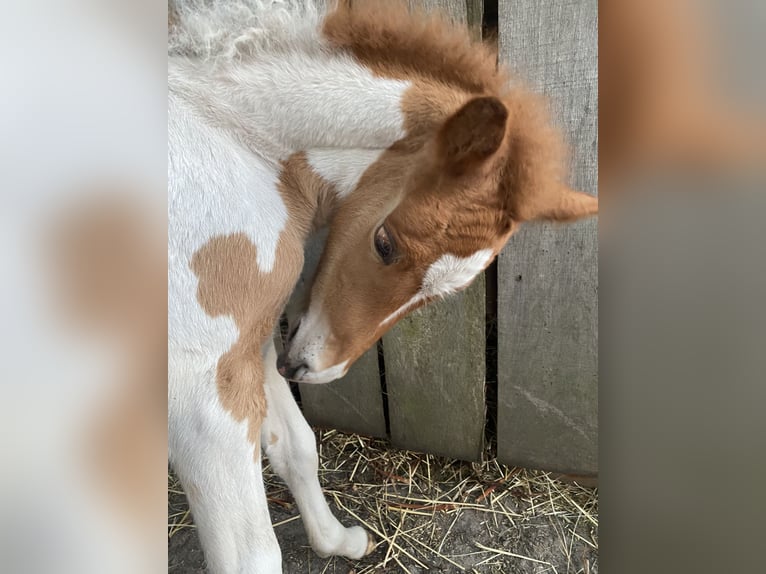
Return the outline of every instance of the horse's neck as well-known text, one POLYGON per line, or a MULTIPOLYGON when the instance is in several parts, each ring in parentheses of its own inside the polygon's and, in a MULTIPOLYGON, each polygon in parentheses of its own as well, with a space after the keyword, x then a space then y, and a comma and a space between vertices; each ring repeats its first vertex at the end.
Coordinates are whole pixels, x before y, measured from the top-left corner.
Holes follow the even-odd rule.
MULTIPOLYGON (((296 195, 293 212, 301 221, 300 228, 321 227, 354 189, 365 170, 380 157, 384 150, 407 135, 402 107, 404 92, 410 88, 410 82, 376 77, 370 71, 347 56, 318 51, 276 55, 263 55, 252 60, 217 66, 180 58, 169 61, 169 89, 183 99, 206 124, 227 133, 252 153, 271 164, 278 171, 295 169, 300 172, 307 164, 311 172, 329 185, 311 185, 283 190, 296 195), (300 154, 306 162, 287 161, 300 154)), ((298 182, 307 180, 299 173, 292 180, 298 182)))
POLYGON ((233 63, 218 68, 181 60, 170 64, 169 87, 193 103, 198 102, 198 111, 214 124, 231 131, 240 142, 255 153, 273 161, 283 160, 294 152, 322 148, 382 149, 387 147, 405 135, 401 102, 410 82, 376 77, 368 69, 343 54, 331 54, 318 50, 314 53, 265 54, 250 62, 233 63))

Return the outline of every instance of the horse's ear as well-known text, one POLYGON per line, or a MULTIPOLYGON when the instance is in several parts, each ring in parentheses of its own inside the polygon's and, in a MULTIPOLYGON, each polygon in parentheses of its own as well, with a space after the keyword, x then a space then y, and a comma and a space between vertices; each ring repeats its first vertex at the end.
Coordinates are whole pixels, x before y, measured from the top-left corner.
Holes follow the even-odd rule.
POLYGON ((444 162, 445 168, 451 173, 458 175, 478 167, 498 150, 504 138, 508 116, 508 110, 500 100, 494 97, 478 97, 471 100, 445 121, 439 133, 437 143, 439 156, 444 162))
POLYGON ((542 201, 525 207, 528 209, 522 209, 521 218, 525 220, 542 220, 564 222, 571 222, 586 217, 598 214, 598 198, 583 192, 574 190, 562 185, 555 193, 547 194, 542 201))

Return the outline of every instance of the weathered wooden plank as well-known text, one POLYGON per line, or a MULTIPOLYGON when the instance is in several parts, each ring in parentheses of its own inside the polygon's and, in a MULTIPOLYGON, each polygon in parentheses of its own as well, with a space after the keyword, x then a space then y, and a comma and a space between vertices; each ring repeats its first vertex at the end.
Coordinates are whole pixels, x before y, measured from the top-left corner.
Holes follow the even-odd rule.
POLYGON ((485 416, 485 306, 484 277, 480 276, 470 288, 458 296, 422 309, 403 319, 384 339, 385 370, 388 394, 391 438, 394 445, 412 450, 443 455, 466 460, 479 460, 482 451, 485 416))
MULTIPOLYGON (((566 227, 540 226, 523 229, 500 254, 498 267, 499 307, 498 330, 498 458, 505 463, 578 474, 597 473, 597 223, 596 219, 566 227)), ((571 183, 589 193, 597 192, 597 0, 511 0, 499 6, 499 41, 501 57, 535 88, 550 97, 554 116, 573 148, 571 183)))
MULTIPOLYGON (((378 437, 386 437, 386 425, 383 406, 377 348, 372 348, 359 359, 342 379, 323 385, 300 384, 303 413, 311 425, 326 428, 335 428, 343 431, 378 437)), ((305 251, 305 262, 302 275, 296 290, 307 294, 306 286, 310 284, 323 249, 326 233, 310 241, 305 251)), ((302 306, 302 301, 291 300, 286 311, 289 316, 294 315, 302 306)))
MULTIPOLYGON (((395 446, 469 460, 479 460, 482 451, 485 414, 485 285, 483 275, 464 293, 421 310, 402 320, 384 339, 385 373, 388 393, 391 439, 395 446)), ((431 9, 439 6, 459 22, 466 22, 468 15, 465 0, 433 0, 425 2, 411 2, 431 9)), ((479 17, 475 25, 480 24, 480 11, 472 10, 472 17, 479 17)))

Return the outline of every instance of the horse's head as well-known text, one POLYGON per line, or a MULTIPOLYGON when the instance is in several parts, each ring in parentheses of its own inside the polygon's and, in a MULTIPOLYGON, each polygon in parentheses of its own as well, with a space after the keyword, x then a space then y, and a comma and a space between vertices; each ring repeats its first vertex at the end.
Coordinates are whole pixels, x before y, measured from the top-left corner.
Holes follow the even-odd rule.
POLYGON ((300 382, 325 383, 342 376, 357 358, 408 312, 467 287, 490 263, 523 221, 537 220, 571 221, 597 212, 598 205, 595 197, 567 189, 560 183, 561 167, 558 139, 548 127, 535 101, 519 93, 503 97, 473 97, 442 121, 394 145, 369 167, 332 219, 327 243, 312 288, 308 309, 291 328, 285 352, 280 356, 280 370, 286 377, 300 382))

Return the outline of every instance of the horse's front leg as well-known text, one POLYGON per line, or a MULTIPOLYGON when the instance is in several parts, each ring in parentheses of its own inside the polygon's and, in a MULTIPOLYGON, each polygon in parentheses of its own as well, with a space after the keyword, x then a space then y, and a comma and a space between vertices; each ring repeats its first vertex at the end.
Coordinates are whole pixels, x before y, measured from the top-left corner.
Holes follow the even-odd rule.
POLYGON ((268 409, 261 431, 261 440, 264 450, 274 469, 287 484, 294 496, 302 517, 310 543, 315 552, 321 556, 340 555, 357 560, 369 553, 374 547, 372 539, 364 529, 358 526, 346 528, 332 514, 322 492, 317 476, 318 458, 314 434, 294 400, 288 384, 276 370, 276 352, 272 344, 266 355, 264 368, 268 409))
POLYGON ((247 421, 237 421, 220 403, 214 372, 212 367, 207 375, 192 376, 172 386, 169 398, 169 447, 172 464, 186 492, 198 531, 207 564, 207 571, 213 574, 282 574, 281 553, 271 524, 263 482, 260 445, 249 440, 247 421))

